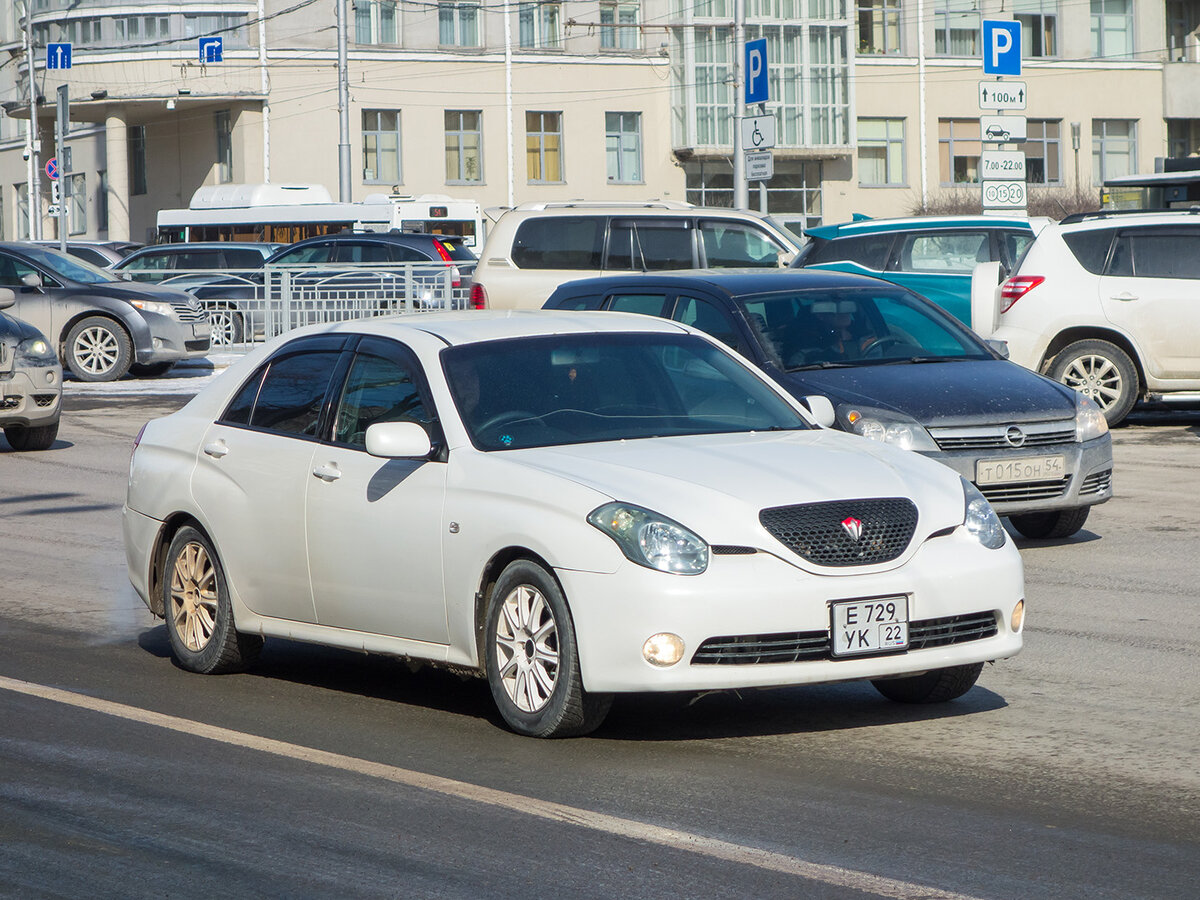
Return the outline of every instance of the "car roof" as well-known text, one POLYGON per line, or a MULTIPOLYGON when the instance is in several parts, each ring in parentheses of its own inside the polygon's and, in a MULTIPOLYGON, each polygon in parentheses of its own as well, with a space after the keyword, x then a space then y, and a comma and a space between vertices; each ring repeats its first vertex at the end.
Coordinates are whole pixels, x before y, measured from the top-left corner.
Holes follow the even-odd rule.
POLYGON ((1050 221, 1045 218, 1017 216, 952 215, 948 216, 922 216, 874 219, 870 218, 861 218, 848 222, 818 226, 804 231, 807 236, 829 239, 851 235, 895 231, 927 229, 974 227, 1014 227, 1038 230, 1050 221))
POLYGON ((185 242, 153 245, 141 247, 130 254, 148 255, 182 250, 203 249, 250 249, 264 251, 268 253, 288 245, 277 242, 212 241, 214 242, 185 242))
POLYGON ((1075 214, 1066 217, 1058 223, 1060 229, 1081 230, 1092 228, 1109 228, 1115 226, 1128 226, 1170 224, 1193 226, 1200 226, 1200 208, 1191 207, 1184 209, 1154 210, 1101 210, 1092 212, 1075 214))
POLYGON ((641 287, 658 286, 674 288, 701 287, 731 297, 749 294, 758 294, 799 290, 841 288, 874 288, 903 289, 892 282, 866 275, 821 269, 764 270, 760 269, 707 269, 605 276, 575 280, 561 285, 555 292, 583 293, 592 290, 608 292, 619 285, 632 285, 641 287))

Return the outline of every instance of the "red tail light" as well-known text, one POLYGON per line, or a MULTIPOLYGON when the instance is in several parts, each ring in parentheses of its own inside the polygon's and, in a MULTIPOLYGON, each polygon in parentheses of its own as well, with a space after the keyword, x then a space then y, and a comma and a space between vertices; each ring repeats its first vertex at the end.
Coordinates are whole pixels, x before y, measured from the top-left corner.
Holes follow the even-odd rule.
POLYGON ((446 262, 451 262, 452 258, 444 244, 441 241, 435 240, 433 242, 434 246, 442 260, 446 262))
POLYGON ((483 286, 477 282, 472 283, 470 298, 470 308, 479 310, 488 308, 488 301, 486 292, 483 286))
POLYGON ((1039 285, 1045 280, 1044 276, 1036 275, 1019 275, 1008 278, 1001 286, 1001 296, 1000 313, 1005 313, 1020 299, 1031 290, 1039 285))

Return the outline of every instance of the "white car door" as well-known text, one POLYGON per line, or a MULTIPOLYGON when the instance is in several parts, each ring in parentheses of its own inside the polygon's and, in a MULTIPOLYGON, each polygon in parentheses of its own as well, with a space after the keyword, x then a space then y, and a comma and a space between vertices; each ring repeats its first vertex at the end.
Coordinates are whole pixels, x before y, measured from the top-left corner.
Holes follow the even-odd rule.
POLYGON ((379 338, 363 338, 335 407, 333 441, 320 446, 312 461, 305 514, 309 563, 317 620, 322 625, 437 644, 449 642, 442 572, 443 509, 447 465, 439 461, 377 458, 365 451, 365 430, 374 422, 415 421, 432 433, 436 428, 431 406, 422 395, 419 367, 414 357, 399 343, 379 338))
POLYGON ((293 343, 286 354, 274 358, 236 393, 224 413, 205 433, 191 485, 232 585, 248 608, 260 615, 307 623, 316 621, 310 584, 304 526, 306 493, 309 489, 318 427, 327 391, 346 339, 333 335, 293 343))
POLYGON ((1099 281, 1099 299, 1107 318, 1137 341, 1147 371, 1156 378, 1200 380, 1200 265, 1200 227, 1158 226, 1129 229, 1118 235, 1107 272, 1099 281))

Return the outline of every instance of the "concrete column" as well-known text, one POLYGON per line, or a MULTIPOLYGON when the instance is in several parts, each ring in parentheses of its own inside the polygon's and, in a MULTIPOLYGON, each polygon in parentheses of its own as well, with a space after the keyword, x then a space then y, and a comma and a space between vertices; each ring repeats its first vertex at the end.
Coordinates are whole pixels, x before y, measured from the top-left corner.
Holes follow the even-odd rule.
POLYGON ((105 147, 107 183, 108 240, 130 240, 128 140, 124 109, 118 107, 110 110, 105 118, 105 147))

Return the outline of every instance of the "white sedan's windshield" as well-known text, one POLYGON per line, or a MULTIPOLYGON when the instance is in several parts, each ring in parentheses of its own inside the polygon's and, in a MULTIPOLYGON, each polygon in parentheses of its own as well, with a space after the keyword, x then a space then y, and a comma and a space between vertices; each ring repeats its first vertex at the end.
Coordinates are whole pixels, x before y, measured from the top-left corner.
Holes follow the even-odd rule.
POLYGON ((476 446, 484 451, 692 434, 801 429, 809 427, 803 417, 771 388, 724 351, 693 335, 632 334, 563 335, 525 338, 468 345, 443 351, 443 367, 460 414, 476 446))

